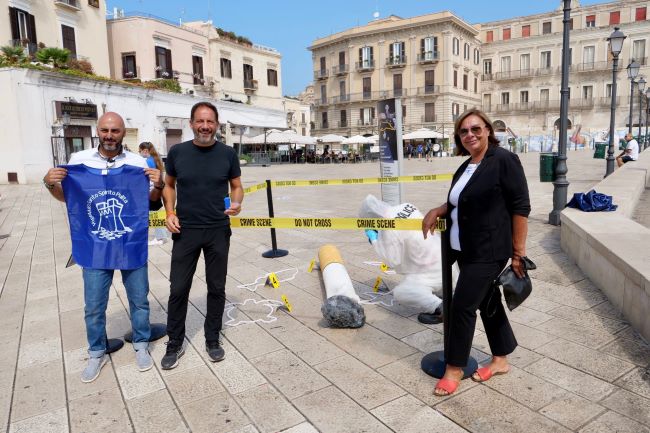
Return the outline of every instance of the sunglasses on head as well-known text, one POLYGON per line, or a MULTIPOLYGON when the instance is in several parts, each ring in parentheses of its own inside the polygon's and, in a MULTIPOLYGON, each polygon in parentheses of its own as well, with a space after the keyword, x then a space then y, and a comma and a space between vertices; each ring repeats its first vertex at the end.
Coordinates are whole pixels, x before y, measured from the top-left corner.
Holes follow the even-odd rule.
POLYGON ((477 136, 481 134, 483 130, 483 126, 476 125, 469 128, 470 129, 464 128, 459 129, 459 137, 463 137, 467 136, 470 130, 472 134, 477 136))

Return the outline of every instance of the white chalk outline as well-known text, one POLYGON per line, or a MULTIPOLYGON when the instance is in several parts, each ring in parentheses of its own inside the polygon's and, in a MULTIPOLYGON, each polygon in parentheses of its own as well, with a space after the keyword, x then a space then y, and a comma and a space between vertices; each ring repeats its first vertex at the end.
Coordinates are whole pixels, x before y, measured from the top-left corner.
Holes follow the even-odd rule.
POLYGON ((298 272, 299 272, 297 268, 293 267, 294 268, 289 268, 281 270, 276 272, 272 272, 268 273, 263 276, 257 278, 254 282, 237 286, 237 288, 246 289, 252 292, 256 292, 258 287, 263 287, 266 283, 269 276, 273 273, 277 276, 282 273, 290 271, 295 271, 292 276, 288 278, 283 280, 279 279, 278 282, 284 282, 293 280, 297 276, 298 272), (257 283, 260 279, 264 279, 261 283, 257 283), (254 286, 252 290, 250 286, 254 286))
POLYGON ((388 307, 392 307, 395 301, 394 298, 393 291, 391 290, 387 292, 366 292, 361 294, 360 296, 366 296, 372 299, 361 299, 360 302, 362 304, 366 304, 375 305, 379 304, 388 307), (390 302, 389 304, 380 299, 377 303, 377 298, 382 298, 387 295, 391 295, 390 302))
POLYGON ((250 298, 241 303, 230 303, 226 304, 224 312, 228 320, 223 324, 233 327, 245 324, 258 323, 271 323, 279 319, 272 315, 278 308, 284 306, 284 303, 280 301, 267 299, 257 300, 250 298), (243 306, 251 302, 255 304, 265 304, 269 309, 265 320, 264 318, 252 320, 242 320, 236 321, 236 318, 231 316, 231 312, 238 309, 238 306, 243 306))

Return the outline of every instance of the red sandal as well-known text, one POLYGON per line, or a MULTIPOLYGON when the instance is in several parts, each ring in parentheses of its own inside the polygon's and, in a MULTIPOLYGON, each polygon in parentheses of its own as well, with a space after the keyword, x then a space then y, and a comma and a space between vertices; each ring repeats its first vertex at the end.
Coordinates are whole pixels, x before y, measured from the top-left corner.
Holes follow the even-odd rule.
POLYGON ((508 373, 508 371, 493 372, 487 367, 483 367, 476 370, 472 375, 472 379, 476 382, 484 382, 496 375, 503 375, 508 373), (475 377, 478 376, 478 378, 475 377))
POLYGON ((448 379, 443 378, 439 380, 434 389, 434 395, 439 396, 447 396, 453 394, 457 389, 461 381, 456 381, 448 379), (436 390, 442 390, 446 392, 446 394, 441 394, 436 392, 436 390))

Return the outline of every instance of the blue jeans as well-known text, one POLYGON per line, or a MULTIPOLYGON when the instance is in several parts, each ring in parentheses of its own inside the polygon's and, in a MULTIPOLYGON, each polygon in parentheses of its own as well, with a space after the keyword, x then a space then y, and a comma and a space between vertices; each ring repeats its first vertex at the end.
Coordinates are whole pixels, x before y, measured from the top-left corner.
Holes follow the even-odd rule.
MULTIPOLYGON (((91 269, 83 268, 85 311, 85 321, 90 357, 100 357, 105 353, 107 345, 106 326, 106 311, 109 295, 110 286, 113 279, 114 270, 108 269, 91 269)), ((147 264, 141 268, 130 270, 121 270, 122 280, 125 287, 129 303, 133 336, 133 348, 137 350, 148 347, 150 338, 149 305, 147 297, 149 289, 147 264)))

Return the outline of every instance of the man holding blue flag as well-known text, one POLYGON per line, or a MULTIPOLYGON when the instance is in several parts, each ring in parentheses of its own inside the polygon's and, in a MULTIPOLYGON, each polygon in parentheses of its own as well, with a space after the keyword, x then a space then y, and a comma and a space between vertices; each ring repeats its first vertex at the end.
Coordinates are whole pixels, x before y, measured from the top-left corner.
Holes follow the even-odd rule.
POLYGON ((116 113, 108 112, 99 118, 97 129, 100 144, 98 148, 87 149, 73 154, 68 165, 50 169, 42 180, 53 197, 66 203, 70 225, 73 258, 83 269, 86 332, 89 346, 89 361, 81 376, 82 382, 92 382, 99 376, 101 369, 107 362, 106 310, 114 271, 119 268, 129 303, 137 368, 141 371, 148 371, 154 364, 148 350, 150 335, 148 292, 147 241, 149 199, 156 200, 160 198, 163 187, 159 170, 147 167, 145 159, 123 149, 122 141, 125 134, 125 126, 122 117, 116 113), (149 191, 150 180, 154 187, 149 191))

